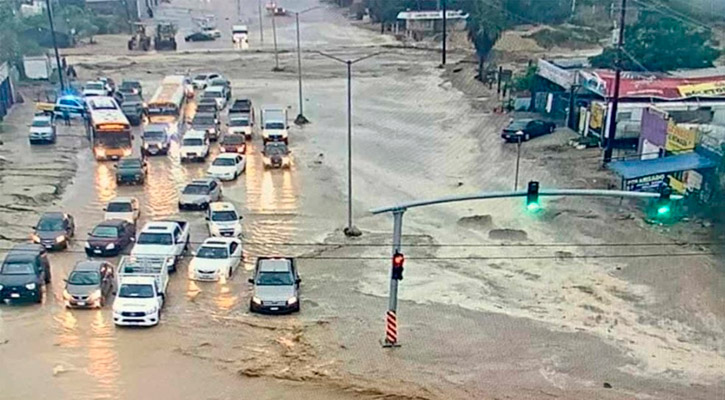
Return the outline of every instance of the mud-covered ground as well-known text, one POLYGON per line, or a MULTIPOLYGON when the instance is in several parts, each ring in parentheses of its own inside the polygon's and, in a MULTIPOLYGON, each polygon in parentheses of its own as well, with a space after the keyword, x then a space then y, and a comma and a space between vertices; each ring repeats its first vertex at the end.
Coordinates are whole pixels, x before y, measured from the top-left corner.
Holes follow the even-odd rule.
MULTIPOLYGON (((30 105, 16 107, 4 124, 0 205, 1 239, 26 238, 40 211, 62 208, 76 216, 79 236, 70 251, 52 255, 55 280, 42 307, 0 307, 0 357, 14 362, 0 380, 7 398, 207 398, 316 399, 381 398, 453 399, 630 398, 719 399, 725 392, 725 268, 710 246, 692 244, 723 240, 692 221, 664 229, 643 223, 636 202, 594 199, 546 199, 541 214, 527 215, 520 199, 474 202, 410 210, 405 215, 403 247, 407 257, 405 277, 400 286, 400 349, 381 349, 387 296, 392 221, 388 216, 370 216, 369 208, 414 199, 512 188, 516 146, 502 144, 497 134, 510 117, 489 112, 493 94, 474 82, 469 64, 442 70, 436 52, 398 48, 392 38, 349 25, 335 9, 324 8, 302 15, 305 114, 313 123, 290 132, 294 163, 289 171, 267 171, 261 166, 259 137, 250 148, 246 175, 224 186, 225 199, 234 202, 245 216, 245 268, 221 285, 188 282, 184 267, 172 278, 169 303, 159 327, 142 330, 114 329, 109 311, 66 311, 61 305, 62 279, 83 256, 81 239, 102 217, 102 205, 118 194, 137 196, 143 205, 142 220, 176 215, 177 189, 191 178, 204 176, 205 164, 180 164, 175 147, 170 157, 153 157, 146 187, 115 187, 112 164, 94 162, 80 127, 62 128, 58 145, 29 148, 25 134, 32 110, 30 105), (246 281, 255 256, 271 254, 297 255, 303 279, 302 313, 285 317, 261 317, 248 314, 249 290, 246 281), (352 58, 382 50, 388 52, 354 65, 354 217, 364 236, 348 240, 340 233, 346 222, 346 165, 345 67, 314 52, 352 58)), ((237 3, 223 0, 200 3, 176 0, 157 15, 178 20, 182 33, 193 29, 190 15, 215 12, 223 38, 210 44, 183 44, 178 53, 130 53, 121 37, 98 37, 99 44, 78 49, 69 58, 84 80, 103 75, 141 79, 148 98, 166 73, 219 70, 232 80, 235 97, 251 97, 256 104, 281 104, 297 115, 297 85, 293 19, 276 19, 282 72, 273 73, 270 18, 264 17, 265 44, 259 42, 256 1, 241 1, 242 20, 251 25, 250 49, 233 50, 228 38, 237 3)), ((576 151, 565 146, 570 134, 562 130, 523 145, 520 183, 536 178, 546 187, 606 188, 617 181, 601 167, 598 150, 576 151)), ((192 242, 201 242, 207 234, 200 212, 180 214, 192 222, 192 242)), ((303 9, 317 4, 309 0, 281 5, 303 9)))

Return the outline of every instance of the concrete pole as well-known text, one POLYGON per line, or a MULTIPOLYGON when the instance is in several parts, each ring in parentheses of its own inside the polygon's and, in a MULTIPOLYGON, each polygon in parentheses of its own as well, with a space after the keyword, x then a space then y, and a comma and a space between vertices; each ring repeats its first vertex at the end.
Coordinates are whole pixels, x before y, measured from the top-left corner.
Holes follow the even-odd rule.
POLYGON ((64 72, 62 68, 59 53, 54 26, 51 4, 50 0, 46 0, 47 11, 48 15, 52 41, 54 49, 57 66, 59 80, 61 91, 62 93, 65 89, 63 74, 64 72))
POLYGON ((624 43, 626 4, 626 0, 622 0, 621 7, 619 33, 615 65, 616 69, 615 74, 614 91, 608 132, 606 140, 606 146, 603 159, 604 164, 611 162, 612 158, 614 142, 616 137, 618 105, 619 101, 620 88, 622 64, 622 48, 624 43))
POLYGON ((260 37, 260 41, 262 45, 264 42, 263 24, 262 5, 261 0, 258 0, 258 9, 259 19, 260 37))
POLYGON ((519 169, 520 162, 521 148, 523 132, 517 132, 518 141, 517 142, 517 155, 515 173, 515 178, 514 191, 518 190, 517 187, 518 187, 519 169))
POLYGON ((302 75, 301 53, 300 34, 300 28, 299 19, 300 13, 296 11, 295 15, 296 19, 296 30, 297 50, 298 72, 299 112, 299 115, 296 117, 295 122, 296 124, 300 125, 308 123, 310 121, 304 116, 303 107, 304 109, 303 100, 302 75))
POLYGON ((273 13, 272 11, 272 20, 273 36, 274 48, 275 60, 275 64, 274 71, 280 71, 279 64, 278 50, 277 41, 275 15, 274 11, 273 13))
POLYGON ((442 43, 442 66, 446 66, 447 40, 447 0, 442 0, 442 26, 443 30, 442 43))
MULTIPOLYGON (((401 253, 402 233, 402 225, 404 210, 397 210, 393 212, 394 223, 393 232, 393 242, 392 253, 393 257, 396 253, 401 253)), ((388 315, 392 314, 395 316, 396 332, 397 330, 397 313, 398 291, 398 280, 392 278, 392 263, 391 266, 390 289, 389 298, 388 315)), ((395 341, 391 341, 388 335, 386 334, 383 345, 385 347, 391 347, 398 346, 397 341, 397 336, 395 341)))
POLYGON ((352 106, 351 102, 352 97, 351 92, 351 73, 352 61, 346 61, 347 69, 347 113, 348 149, 348 227, 348 231, 352 232, 353 228, 352 209, 352 120, 352 106))

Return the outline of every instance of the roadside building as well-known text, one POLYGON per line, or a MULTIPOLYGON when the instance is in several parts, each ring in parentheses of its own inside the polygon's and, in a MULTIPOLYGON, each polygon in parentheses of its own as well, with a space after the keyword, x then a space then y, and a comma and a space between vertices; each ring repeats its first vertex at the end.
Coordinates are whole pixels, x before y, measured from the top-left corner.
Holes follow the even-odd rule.
MULTIPOLYGON (((398 22, 395 27, 396 33, 403 31, 406 36, 414 39, 419 40, 428 35, 443 31, 443 11, 434 11, 404 11, 399 13, 397 17, 398 22)), ((464 31, 466 28, 466 22, 469 15, 460 10, 449 10, 446 12, 447 26, 447 31, 464 31)))
POLYGON ((12 83, 11 72, 10 68, 7 62, 0 64, 0 122, 8 114, 11 107, 16 101, 16 98, 14 94, 14 88, 12 83))
POLYGON ((131 21, 137 21, 148 17, 148 10, 153 10, 158 6, 159 0, 85 0, 86 7, 100 14, 120 15, 131 21))

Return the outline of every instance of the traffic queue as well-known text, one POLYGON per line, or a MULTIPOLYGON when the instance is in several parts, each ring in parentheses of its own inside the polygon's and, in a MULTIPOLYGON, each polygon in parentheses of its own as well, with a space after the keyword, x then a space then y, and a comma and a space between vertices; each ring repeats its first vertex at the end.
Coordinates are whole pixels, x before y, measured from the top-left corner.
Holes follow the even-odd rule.
MULTIPOLYGON (((85 239, 84 250, 88 259, 77 263, 65 281, 63 301, 67 308, 103 308, 112 298, 113 320, 116 325, 152 326, 159 323, 166 298, 170 273, 175 273, 182 259, 190 257, 187 279, 201 281, 223 281, 231 278, 243 261, 242 216, 231 202, 224 202, 221 181, 231 181, 246 172, 248 143, 258 128, 264 148, 261 155, 266 169, 291 167, 286 109, 281 107, 261 107, 261 123, 255 128, 255 111, 251 99, 231 99, 231 83, 218 73, 206 73, 191 78, 180 75, 166 77, 148 104, 143 101, 141 84, 135 80, 124 80, 117 91, 112 80, 105 78, 84 85, 83 96, 67 95, 59 97, 54 105, 39 105, 40 111, 31 124, 30 144, 42 141, 55 143, 55 120, 81 117, 90 131, 91 147, 97 160, 116 160, 115 171, 117 184, 143 184, 147 181, 149 157, 169 154, 172 140, 180 141, 179 162, 207 160, 212 142, 219 142, 219 154, 209 165, 206 178, 192 180, 179 193, 178 210, 202 210, 207 221, 208 237, 201 241, 191 242, 190 222, 180 219, 150 220, 137 232, 141 206, 135 197, 119 196, 104 206, 104 219, 93 228, 85 239), (140 145, 141 157, 133 157, 131 125, 144 124, 140 145), (221 128, 220 115, 230 104, 225 132, 221 128), (194 115, 185 115, 185 105, 193 99, 196 109, 194 115), (102 258, 122 255, 117 266, 102 258), (190 243, 201 243, 195 252, 190 250, 190 243), (143 104, 139 115, 139 101, 143 104)), ((60 212, 49 212, 42 215, 31 235, 31 243, 18 244, 7 254, 0 268, 0 300, 7 302, 30 300, 41 304, 45 287, 50 283, 52 272, 47 252, 67 250, 75 236, 75 220, 71 214, 60 212)), ((280 313, 299 311, 300 278, 294 258, 284 257, 258 257, 252 277, 248 279, 253 288, 248 309, 253 312, 280 313)))

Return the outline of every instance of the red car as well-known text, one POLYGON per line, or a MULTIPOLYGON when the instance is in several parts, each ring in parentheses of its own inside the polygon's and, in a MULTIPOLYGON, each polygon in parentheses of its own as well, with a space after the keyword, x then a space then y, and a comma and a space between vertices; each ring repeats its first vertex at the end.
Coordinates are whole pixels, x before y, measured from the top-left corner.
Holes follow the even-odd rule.
POLYGON ((232 135, 225 135, 220 143, 220 147, 222 152, 230 153, 234 153, 245 154, 247 146, 246 145, 246 139, 244 135, 230 134, 232 135))

